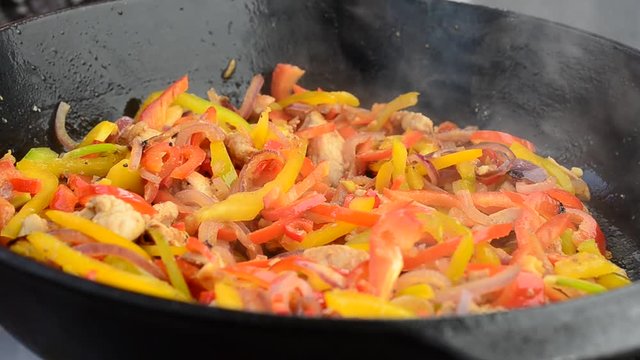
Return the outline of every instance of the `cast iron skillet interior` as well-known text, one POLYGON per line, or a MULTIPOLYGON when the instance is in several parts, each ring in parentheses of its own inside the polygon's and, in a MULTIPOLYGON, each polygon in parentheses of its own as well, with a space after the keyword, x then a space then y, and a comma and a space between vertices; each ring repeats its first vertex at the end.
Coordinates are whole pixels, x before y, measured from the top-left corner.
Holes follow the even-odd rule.
MULTIPOLYGON (((616 262, 625 268, 633 279, 640 277, 640 226, 636 218, 640 213, 640 141, 638 134, 640 107, 640 54, 625 46, 557 24, 497 10, 437 0, 259 1, 255 0, 211 1, 142 0, 99 4, 7 26, 0 33, 0 144, 20 156, 33 146, 58 146, 51 134, 53 110, 62 99, 72 104, 71 132, 77 139, 101 119, 113 119, 135 110, 137 100, 188 72, 194 92, 202 94, 211 86, 238 100, 255 72, 268 74, 276 62, 292 62, 308 70, 302 84, 358 93, 366 106, 414 89, 422 93, 418 109, 436 119, 507 131, 530 139, 562 163, 582 167, 594 197, 590 207, 604 226, 616 262), (224 82, 219 75, 231 57, 239 62, 233 79, 224 82)), ((402 356, 417 353, 434 357, 526 358, 615 356, 640 349, 640 287, 636 285, 603 295, 542 308, 481 316, 408 321, 337 321, 287 318, 232 312, 160 300, 109 288, 54 271, 0 249, 0 323, 42 357, 56 359, 139 358, 193 354, 244 358, 276 354, 281 357, 307 357, 402 356)))

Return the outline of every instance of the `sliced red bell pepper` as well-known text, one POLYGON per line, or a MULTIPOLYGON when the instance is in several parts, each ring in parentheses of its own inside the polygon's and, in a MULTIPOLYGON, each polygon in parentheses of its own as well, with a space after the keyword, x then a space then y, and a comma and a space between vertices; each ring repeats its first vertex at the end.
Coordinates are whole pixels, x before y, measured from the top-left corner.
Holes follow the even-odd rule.
POLYGON ((179 148, 179 150, 182 160, 186 160, 185 162, 173 169, 170 175, 173 178, 180 179, 184 179, 193 172, 202 164, 206 157, 206 154, 204 150, 198 147, 191 145, 186 145, 179 148))
POLYGON ((300 137, 305 139, 309 139, 323 135, 332 132, 336 129, 336 124, 332 122, 327 123, 318 126, 310 127, 306 129, 296 132, 296 135, 300 137))
POLYGON ((291 239, 298 242, 301 242, 306 234, 313 230, 313 223, 311 220, 303 218, 291 219, 293 220, 288 221, 284 227, 284 234, 291 239))
POLYGON ((543 305, 545 302, 544 282, 541 276, 524 271, 521 271, 517 276, 513 282, 505 287, 496 301, 497 305, 510 309, 537 306, 543 305))
MULTIPOLYGON (((411 256, 405 256, 404 261, 404 270, 410 270, 426 263, 432 262, 441 258, 453 255, 461 240, 461 238, 456 238, 435 245, 420 251, 418 254, 411 256)), ((490 226, 485 228, 473 230, 473 234, 474 244, 489 241, 496 239, 502 238, 510 234, 513 229, 513 225, 508 223, 490 226)))
POLYGON ((29 193, 33 195, 39 192, 42 186, 41 181, 37 179, 33 179, 18 177, 16 177, 9 180, 14 190, 20 192, 29 193))
POLYGON ((166 120, 166 113, 168 109, 180 94, 184 93, 188 88, 188 78, 186 75, 171 85, 140 114, 140 121, 145 122, 152 128, 157 130, 161 130, 166 120))
POLYGON ((509 146, 515 142, 519 143, 524 146, 530 151, 535 152, 535 146, 531 142, 504 132, 488 130, 478 130, 471 135, 470 140, 474 144, 482 142, 493 142, 503 144, 509 146))
POLYGON ((535 234, 538 240, 544 249, 554 248, 552 246, 552 242, 560 237, 560 236, 566 229, 572 225, 570 214, 563 213, 554 216, 541 226, 537 229, 535 234))
POLYGON ((604 234, 599 225, 596 225, 596 232, 595 241, 601 254, 604 255, 606 254, 607 242, 606 238, 604 234))
POLYGON ((74 192, 91 184, 91 177, 86 175, 73 174, 69 174, 67 177, 67 184, 70 189, 74 191, 74 192))
POLYGON ((442 191, 424 190, 400 191, 385 189, 383 190, 384 195, 392 199, 400 200, 415 201, 428 206, 449 208, 460 207, 460 202, 456 196, 450 193, 442 191))
POLYGON ((321 194, 315 193, 297 200, 286 206, 274 209, 264 210, 262 212, 262 216, 266 219, 272 221, 284 218, 292 218, 298 216, 304 212, 321 204, 326 201, 325 197, 321 194))
POLYGON ((262 244, 264 243, 280 237, 284 235, 284 229, 285 223, 283 220, 279 220, 265 227, 252 232, 248 236, 250 240, 255 244, 262 244))
POLYGON ((414 130, 407 130, 403 136, 403 140, 402 141, 406 148, 408 149, 412 147, 425 136, 422 132, 414 130))
POLYGON ((139 195, 118 187, 107 185, 91 184, 76 190, 76 195, 80 199, 80 203, 84 205, 93 197, 97 195, 111 195, 130 204, 134 209, 143 214, 153 215, 157 212, 152 206, 139 195))
POLYGON ((392 154, 392 149, 385 149, 381 150, 374 150, 360 153, 356 155, 356 160, 367 163, 382 160, 387 160, 391 158, 392 154))
POLYGON ((291 95, 294 87, 299 79, 304 75, 305 71, 297 66, 289 64, 280 63, 273 69, 271 84, 271 95, 278 101, 279 101, 291 95))
POLYGON ((321 204, 309 210, 309 212, 329 218, 335 221, 341 221, 360 226, 371 227, 376 224, 380 217, 380 215, 372 212, 361 211, 335 205, 321 204))
POLYGON ((560 189, 552 189, 545 191, 547 195, 563 204, 563 206, 576 209, 583 210, 584 206, 581 200, 574 195, 564 190, 560 189))
POLYGON ((73 212, 79 200, 78 198, 70 188, 65 185, 60 184, 56 190, 52 199, 49 205, 50 209, 58 210, 68 212, 73 212))

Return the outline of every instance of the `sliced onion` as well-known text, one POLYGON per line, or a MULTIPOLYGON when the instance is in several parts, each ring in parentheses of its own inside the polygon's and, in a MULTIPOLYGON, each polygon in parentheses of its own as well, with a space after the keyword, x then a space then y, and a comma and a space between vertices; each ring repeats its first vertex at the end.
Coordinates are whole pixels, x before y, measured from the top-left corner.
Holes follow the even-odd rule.
POLYGON ((212 204, 216 201, 209 196, 199 191, 191 189, 186 189, 188 190, 183 190, 173 195, 185 205, 189 206, 190 205, 196 205, 200 207, 204 207, 212 204))
POLYGON ((528 184, 522 181, 516 182, 515 186, 517 193, 529 194, 531 193, 544 191, 552 189, 556 187, 556 182, 553 178, 549 177, 544 181, 536 183, 528 184))
POLYGON ((462 190, 455 193, 460 201, 461 205, 461 209, 465 214, 468 217, 473 221, 478 224, 485 225, 492 225, 492 219, 487 215, 478 210, 475 206, 473 202, 473 198, 468 190, 462 190))
POLYGON ((314 109, 314 107, 310 105, 302 103, 295 103, 286 107, 285 112, 293 116, 296 116, 300 118, 305 118, 308 113, 314 109))
POLYGON ((143 168, 142 167, 139 171, 140 176, 144 179, 155 184, 159 184, 162 180, 159 176, 154 174, 147 170, 143 168))
POLYGON ((469 282, 453 287, 445 289, 437 293, 435 297, 436 301, 442 302, 447 301, 454 301, 459 300, 464 290, 468 292, 473 296, 476 297, 496 291, 501 289, 508 285, 513 281, 520 271, 520 265, 514 265, 508 267, 499 273, 493 276, 469 282))
POLYGON ((515 159, 512 163, 508 173, 513 179, 518 180, 526 180, 535 183, 545 181, 548 177, 545 171, 541 168, 527 161, 520 159, 515 159))
POLYGON ((64 242, 71 245, 76 245, 81 244, 92 243, 96 241, 94 239, 78 231, 69 229, 57 229, 49 232, 52 235, 64 242))
POLYGON ((75 246, 74 249, 86 255, 93 256, 103 256, 110 255, 122 258, 128 261, 153 276, 159 279, 166 280, 166 277, 162 271, 154 264, 146 260, 146 259, 132 251, 113 244, 97 243, 87 243, 75 246))
POLYGON ((208 220, 203 222, 202 222, 198 228, 198 237, 199 241, 205 244, 213 245, 217 242, 218 234, 219 230, 223 227, 223 224, 215 221, 208 220))
POLYGON ((125 116, 123 116, 118 119, 115 122, 118 128, 118 132, 120 133, 125 129, 132 125, 134 121, 131 117, 125 116))
POLYGON ((345 277, 337 271, 328 266, 309 261, 296 261, 295 263, 300 266, 307 269, 312 271, 318 275, 322 280, 326 282, 330 285, 335 288, 345 288, 347 283, 345 277))
POLYGON ((463 129, 455 129, 445 132, 435 134, 435 138, 441 142, 452 142, 456 144, 464 144, 470 142, 471 135, 478 129, 474 127, 468 127, 463 129))
POLYGON ((243 223, 231 222, 225 224, 232 229, 235 233, 239 242, 246 248, 249 259, 252 260, 258 255, 262 255, 262 248, 258 245, 255 244, 249 239, 248 235, 250 231, 243 223))
POLYGON ((143 150, 142 141, 140 137, 137 137, 132 140, 130 159, 129 166, 130 169, 134 170, 138 169, 143 154, 143 150))
POLYGON ((360 174, 361 169, 357 169, 356 158, 356 154, 357 146, 368 141, 370 139, 375 141, 384 139, 384 134, 379 132, 371 133, 365 133, 361 132, 347 139, 344 144, 342 149, 342 153, 345 165, 345 168, 349 169, 349 173, 347 177, 355 176, 360 174))
POLYGON ((69 151, 75 148, 78 143, 70 137, 66 129, 66 119, 67 115, 70 110, 70 105, 64 102, 60 102, 56 114, 54 124, 56 137, 60 143, 63 147, 65 151, 69 151))
POLYGON ((474 304, 473 299, 473 294, 466 290, 462 290, 458 304, 456 308, 456 314, 459 315, 468 315, 470 312, 471 308, 474 304))
POLYGON ((436 288, 437 289, 442 289, 449 288, 451 284, 450 280, 445 275, 438 271, 427 269, 418 269, 407 272, 401 275, 396 282, 396 290, 400 291, 410 286, 418 284, 427 284, 436 288))
POLYGON ((512 165, 512 163, 516 158, 512 151, 506 146, 502 144, 489 142, 484 142, 472 146, 469 148, 476 148, 486 150, 491 150, 495 154, 501 157, 499 164, 495 164, 497 168, 484 174, 477 176, 481 180, 488 180, 496 177, 505 175, 510 169, 512 165))
POLYGON ((520 217, 522 210, 520 207, 510 207, 512 208, 507 208, 494 213, 489 216, 493 224, 498 224, 513 223, 516 219, 520 217))
POLYGON ((215 124, 197 121, 197 122, 188 123, 184 124, 188 126, 181 127, 181 125, 177 125, 182 128, 178 130, 175 144, 179 146, 187 144, 190 140, 192 135, 196 133, 204 133, 209 141, 218 141, 224 139, 224 133, 219 126, 215 124))
POLYGON ((247 89, 240 108, 237 113, 242 117, 246 119, 251 115, 254 105, 262 87, 264 84, 264 78, 261 74, 257 74, 252 78, 248 88, 247 89))
POLYGON ((238 178, 234 183, 231 190, 232 193, 254 190, 253 179, 256 176, 257 168, 263 161, 276 160, 284 164, 284 162, 278 153, 266 150, 257 153, 251 157, 239 173, 238 178))

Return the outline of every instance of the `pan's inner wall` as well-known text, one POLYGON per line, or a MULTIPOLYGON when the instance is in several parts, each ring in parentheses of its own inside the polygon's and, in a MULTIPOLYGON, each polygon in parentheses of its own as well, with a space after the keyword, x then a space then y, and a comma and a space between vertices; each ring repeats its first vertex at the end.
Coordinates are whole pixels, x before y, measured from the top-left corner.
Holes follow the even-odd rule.
POLYGON ((129 101, 159 89, 187 72, 191 75, 192 91, 203 94, 211 85, 238 100, 254 72, 268 72, 276 62, 292 62, 308 69, 303 84, 356 92, 368 106, 374 101, 386 101, 403 92, 415 90, 422 93, 419 109, 438 120, 450 119, 460 123, 507 131, 533 140, 542 151, 566 165, 582 167, 593 194, 592 208, 603 225, 616 261, 627 269, 634 280, 640 278, 640 244, 632 234, 640 234, 640 153, 639 125, 640 107, 640 55, 616 44, 555 25, 483 9, 438 1, 351 1, 271 2, 237 0, 218 7, 214 19, 208 11, 207 0, 195 0, 188 3, 159 0, 152 2, 115 3, 99 5, 110 9, 107 14, 82 10, 15 26, 0 33, 0 148, 22 155, 32 146, 58 146, 51 135, 52 113, 61 99, 72 105, 70 134, 78 138, 99 120, 118 118, 129 101), (239 61, 236 73, 230 81, 222 81, 219 74, 231 57, 239 61), (148 9, 157 6, 173 9, 163 17, 147 18, 148 9))

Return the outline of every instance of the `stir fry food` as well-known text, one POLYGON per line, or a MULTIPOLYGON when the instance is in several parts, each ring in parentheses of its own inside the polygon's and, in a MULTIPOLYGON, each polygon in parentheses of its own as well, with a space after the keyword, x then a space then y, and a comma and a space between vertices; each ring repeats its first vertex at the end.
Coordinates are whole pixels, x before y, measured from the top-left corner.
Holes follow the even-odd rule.
POLYGON ((479 313, 538 306, 603 292, 631 283, 624 270, 611 262, 604 235, 584 203, 591 195, 579 168, 567 168, 537 153, 533 143, 503 132, 460 127, 449 121, 435 125, 425 114, 405 110, 417 104, 419 94, 410 92, 367 109, 349 92, 306 89, 297 83, 305 71, 294 65, 278 64, 272 74, 270 95, 262 94, 263 76, 255 75, 239 108, 211 89, 207 100, 189 93, 186 75, 163 91, 149 94, 135 117, 99 122, 80 142, 70 138, 64 127, 69 106, 62 102, 57 111, 55 131, 66 152, 59 154, 48 148, 33 148, 18 162, 9 152, 0 161, 0 209, 1 243, 13 251, 80 278, 152 296, 231 309, 287 315, 326 317, 406 318, 479 313))

